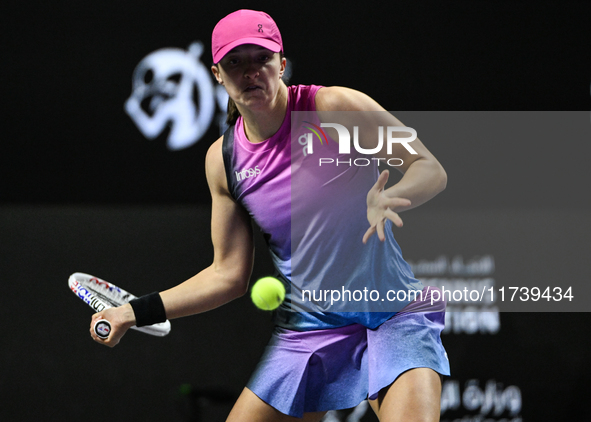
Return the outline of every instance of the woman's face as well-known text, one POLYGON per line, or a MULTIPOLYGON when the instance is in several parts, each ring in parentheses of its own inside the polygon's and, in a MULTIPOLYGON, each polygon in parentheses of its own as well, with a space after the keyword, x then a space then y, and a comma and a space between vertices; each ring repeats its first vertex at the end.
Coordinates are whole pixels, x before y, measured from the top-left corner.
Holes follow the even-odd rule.
POLYGON ((279 89, 286 62, 285 58, 281 58, 279 53, 275 53, 263 47, 251 44, 245 44, 235 48, 225 55, 217 66, 212 66, 212 71, 218 82, 224 85, 229 95, 237 105, 253 109, 262 108, 269 105, 275 98, 279 89))

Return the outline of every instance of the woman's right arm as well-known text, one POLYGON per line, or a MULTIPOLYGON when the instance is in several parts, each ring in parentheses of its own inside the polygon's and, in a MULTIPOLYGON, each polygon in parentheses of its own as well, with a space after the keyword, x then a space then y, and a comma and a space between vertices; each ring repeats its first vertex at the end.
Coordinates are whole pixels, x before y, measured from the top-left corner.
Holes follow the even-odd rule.
MULTIPOLYGON (((218 307, 246 293, 252 270, 254 253, 252 228, 249 215, 242 206, 236 203, 230 195, 227 184, 222 155, 222 137, 209 148, 206 159, 206 175, 212 198, 212 212, 211 229, 214 252, 214 259, 211 265, 181 284, 160 293, 168 319, 172 319, 204 312, 218 307)), ((111 347, 115 346, 128 329, 135 324, 135 317, 130 305, 126 304, 118 308, 109 309, 93 316, 91 327, 97 318, 105 318, 112 323, 112 333, 106 341, 98 339, 91 328, 91 335, 97 341, 111 347)))
POLYGON ((221 138, 210 147, 206 159, 206 174, 212 197, 212 212, 211 229, 214 252, 213 264, 182 284, 160 293, 166 310, 167 318, 171 319, 203 312, 216 308, 246 293, 250 276, 252 271, 254 252, 252 227, 249 216, 243 207, 235 202, 229 192, 224 169, 221 138))

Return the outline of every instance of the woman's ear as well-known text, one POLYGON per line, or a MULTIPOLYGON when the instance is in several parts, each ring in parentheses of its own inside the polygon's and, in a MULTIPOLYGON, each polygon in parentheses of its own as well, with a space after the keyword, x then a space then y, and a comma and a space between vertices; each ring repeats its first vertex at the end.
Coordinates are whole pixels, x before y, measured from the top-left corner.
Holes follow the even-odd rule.
POLYGON ((212 65, 211 70, 215 78, 218 82, 219 84, 223 85, 223 80, 222 80, 220 72, 217 66, 218 65, 212 65))
POLYGON ((286 58, 282 56, 281 61, 279 75, 280 79, 281 79, 285 71, 286 67, 286 58))

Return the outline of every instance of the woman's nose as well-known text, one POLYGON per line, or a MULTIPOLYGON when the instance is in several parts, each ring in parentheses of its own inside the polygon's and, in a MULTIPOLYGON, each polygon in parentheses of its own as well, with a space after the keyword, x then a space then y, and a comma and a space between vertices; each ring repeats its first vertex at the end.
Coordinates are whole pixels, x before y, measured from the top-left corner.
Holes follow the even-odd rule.
POLYGON ((258 76, 260 69, 260 67, 255 63, 251 61, 247 63, 246 62, 244 73, 245 77, 252 78, 258 76))

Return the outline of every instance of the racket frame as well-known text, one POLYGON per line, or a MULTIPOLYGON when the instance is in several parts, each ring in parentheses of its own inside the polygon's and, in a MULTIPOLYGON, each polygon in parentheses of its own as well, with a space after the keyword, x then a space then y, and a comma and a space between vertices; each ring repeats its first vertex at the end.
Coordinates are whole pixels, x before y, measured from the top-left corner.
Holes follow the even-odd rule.
MULTIPOLYGON (((69 277, 68 284, 71 291, 83 301, 86 303, 97 313, 109 308, 122 306, 137 297, 112 283, 86 273, 76 272, 69 277)), ((171 326, 170 321, 167 321, 153 325, 140 327, 132 326, 132 329, 152 335, 161 337, 166 335, 170 332, 171 326)))

